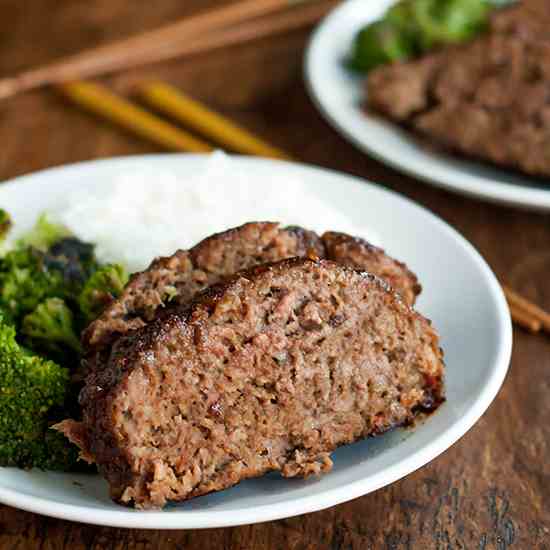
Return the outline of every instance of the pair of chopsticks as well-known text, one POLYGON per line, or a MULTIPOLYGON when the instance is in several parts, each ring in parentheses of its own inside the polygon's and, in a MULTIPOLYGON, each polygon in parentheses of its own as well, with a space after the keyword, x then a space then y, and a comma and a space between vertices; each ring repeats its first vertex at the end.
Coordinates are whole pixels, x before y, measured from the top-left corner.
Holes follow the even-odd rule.
POLYGON ((0 79, 0 100, 39 87, 90 78, 169 59, 179 58, 218 49, 310 25, 321 19, 337 4, 337 0, 242 0, 231 4, 186 18, 163 27, 76 54, 45 66, 25 71, 14 76, 0 79))
MULTIPOLYGON (((169 150, 199 153, 211 152, 215 148, 207 142, 176 126, 142 107, 138 104, 116 94, 101 84, 91 82, 79 81, 60 85, 58 89, 63 95, 79 106, 169 150)), ((171 85, 161 82, 147 82, 135 88, 137 96, 150 107, 166 114, 212 141, 237 153, 281 159, 291 159, 288 154, 273 146, 193 99, 171 85)))
MULTIPOLYGON (((0 98, 12 96, 25 91, 47 85, 56 85, 62 93, 76 103, 170 150, 192 152, 207 152, 213 150, 210 144, 170 124, 134 103, 115 94, 100 84, 82 81, 82 79, 172 58, 187 56, 217 49, 313 24, 324 16, 337 4, 337 0, 243 0, 226 6, 193 16, 152 31, 80 53, 46 66, 24 72, 12 77, 0 79, 0 98)), ((262 140, 201 105, 174 88, 162 83, 149 83, 139 87, 137 91, 142 101, 184 123, 199 133, 236 152, 275 158, 290 158, 287 154, 262 140)))
POLYGON ((512 319, 515 323, 532 333, 538 333, 542 330, 550 335, 550 314, 538 306, 517 293, 505 285, 503 285, 503 290, 508 303, 512 319))

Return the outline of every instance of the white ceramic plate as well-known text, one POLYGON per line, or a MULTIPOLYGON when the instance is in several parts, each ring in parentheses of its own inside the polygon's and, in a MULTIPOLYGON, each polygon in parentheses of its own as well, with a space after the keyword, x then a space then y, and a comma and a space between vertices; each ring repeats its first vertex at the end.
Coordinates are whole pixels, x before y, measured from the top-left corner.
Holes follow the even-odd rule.
MULTIPOLYGON (((397 431, 378 438, 357 443, 334 453, 335 466, 332 472, 318 479, 286 480, 274 474, 244 482, 235 488, 169 507, 162 511, 139 512, 116 505, 108 499, 106 483, 97 476, 74 475, 0 468, 0 502, 38 513, 89 523, 137 528, 199 528, 229 526, 271 520, 319 510, 369 493, 407 475, 436 457, 461 437, 481 416, 495 397, 505 377, 511 354, 511 324, 505 300, 497 281, 488 266, 471 245, 454 230, 426 210, 395 194, 356 178, 317 168, 283 162, 235 157, 235 162, 250 175, 251 185, 262 185, 275 171, 289 178, 300 179, 323 200, 329 201, 358 225, 367 221, 390 253, 407 262, 418 275, 424 289, 417 308, 431 319, 441 334, 447 367, 446 381, 448 401, 428 420, 413 431, 397 431)), ((185 178, 197 172, 205 164, 206 156, 162 155, 97 161, 48 170, 0 185, 0 205, 10 210, 21 225, 30 226, 40 212, 57 206, 75 186, 94 187, 100 184, 107 186, 122 174, 138 172, 143 165, 161 170, 168 169, 185 178)))
POLYGON ((343 135, 365 152, 401 171, 448 190, 497 202, 535 209, 550 210, 550 181, 546 184, 540 180, 494 168, 489 165, 458 159, 442 153, 430 151, 420 146, 411 135, 392 124, 372 115, 366 115, 361 108, 365 93, 361 78, 350 73, 342 63, 358 30, 366 24, 381 17, 396 0, 348 0, 332 12, 320 25, 312 37, 305 59, 305 78, 313 99, 327 120, 343 135))

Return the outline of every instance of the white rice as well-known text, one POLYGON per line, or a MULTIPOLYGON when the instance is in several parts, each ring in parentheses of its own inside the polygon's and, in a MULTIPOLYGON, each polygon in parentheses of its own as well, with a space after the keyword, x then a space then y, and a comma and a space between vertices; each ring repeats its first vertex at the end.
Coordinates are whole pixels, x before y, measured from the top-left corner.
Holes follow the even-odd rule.
POLYGON ((174 172, 140 168, 139 172, 124 174, 111 183, 108 194, 100 187, 94 192, 81 189, 68 196, 66 202, 53 216, 71 229, 78 238, 97 244, 96 252, 100 260, 106 262, 122 262, 132 271, 144 269, 156 256, 170 255, 179 248, 189 248, 207 236, 250 221, 278 221, 285 225, 297 225, 320 232, 331 229, 365 237, 376 244, 376 237, 364 227, 357 227, 341 212, 319 198, 301 181, 276 172, 260 185, 227 156, 217 151, 205 164, 203 171, 184 181, 174 172))

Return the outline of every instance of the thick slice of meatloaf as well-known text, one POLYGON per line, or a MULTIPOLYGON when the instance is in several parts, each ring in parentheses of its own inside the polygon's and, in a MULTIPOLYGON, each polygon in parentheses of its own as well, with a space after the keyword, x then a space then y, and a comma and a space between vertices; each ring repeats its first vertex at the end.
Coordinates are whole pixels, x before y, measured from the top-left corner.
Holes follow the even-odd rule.
POLYGON ((154 317, 158 308, 170 304, 185 304, 198 292, 232 274, 262 263, 273 262, 292 257, 312 256, 332 259, 366 270, 382 277, 387 276, 393 287, 402 294, 407 303, 413 304, 420 289, 415 275, 403 264, 387 256, 382 249, 373 247, 364 241, 342 234, 326 233, 322 239, 312 232, 298 227, 281 228, 278 223, 264 222, 253 222, 208 238, 188 251, 179 250, 172 256, 155 260, 148 269, 133 276, 120 298, 109 305, 102 315, 88 327, 83 336, 84 345, 88 352, 90 365, 98 360, 94 355, 114 341, 119 336, 143 326, 154 317))
POLYGON ((548 0, 524 0, 513 7, 495 11, 488 32, 472 42, 456 47, 449 47, 415 61, 387 65, 370 72, 367 81, 367 107, 420 133, 434 144, 458 153, 537 176, 550 176, 550 10, 548 0))
POLYGON ((120 335, 143 326, 154 317, 158 308, 170 304, 182 304, 187 302, 198 292, 227 276, 261 263, 278 261, 289 257, 313 255, 323 257, 324 248, 319 238, 315 233, 299 228, 280 228, 277 223, 263 222, 253 222, 209 237, 189 250, 178 250, 173 256, 157 258, 145 271, 133 275, 120 298, 109 305, 99 318, 90 324, 83 334, 83 343, 88 350, 101 348, 120 335))
POLYGON ((57 427, 83 448, 84 456, 96 462, 109 483, 112 499, 141 508, 161 507, 168 501, 179 501, 230 487, 242 480, 276 470, 289 477, 323 473, 331 469, 330 454, 336 447, 410 423, 418 413, 435 410, 443 400, 443 360, 436 333, 428 321, 409 307, 380 278, 328 261, 295 258, 243 272, 203 293, 187 308, 179 308, 115 342, 107 366, 89 376, 82 394, 83 423, 68 421, 57 427))

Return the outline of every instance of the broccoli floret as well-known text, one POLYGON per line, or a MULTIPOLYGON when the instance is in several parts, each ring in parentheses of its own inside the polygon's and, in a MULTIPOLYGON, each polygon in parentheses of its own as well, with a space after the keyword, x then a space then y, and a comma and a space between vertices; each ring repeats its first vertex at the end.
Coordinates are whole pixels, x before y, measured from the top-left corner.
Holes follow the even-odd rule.
POLYGON ((39 217, 34 227, 28 233, 18 240, 17 246, 20 248, 30 247, 44 251, 58 241, 67 237, 71 236, 71 232, 64 226, 60 224, 52 222, 48 219, 47 214, 43 213, 39 217))
POLYGON ((83 242, 78 239, 70 237, 71 238, 65 238, 53 244, 45 254, 43 260, 44 267, 49 271, 58 273, 62 277, 63 283, 63 292, 62 296, 77 301, 84 284, 89 278, 99 267, 97 260, 94 253, 94 245, 89 243, 83 242))
POLYGON ((21 327, 21 332, 28 337, 37 345, 46 349, 60 350, 60 345, 65 345, 77 352, 81 352, 81 348, 79 339, 75 332, 73 320, 73 314, 66 304, 62 299, 53 297, 46 300, 37 306, 34 311, 26 315, 23 319, 21 327))
POLYGON ((17 324, 24 316, 32 311, 44 300, 51 297, 59 297, 76 304, 84 284, 98 267, 92 245, 73 238, 67 238, 54 243, 46 252, 29 246, 23 247, 19 245, 0 260, 0 307, 7 311, 17 324))
POLYGON ((0 242, 4 241, 12 226, 12 221, 9 213, 4 210, 0 208, 0 242))
POLYGON ((88 280, 85 284, 79 298, 79 306, 87 322, 93 321, 110 302, 121 294, 128 280, 128 275, 124 267, 119 264, 107 264, 96 271, 88 280))
POLYGON ((393 5, 382 19, 373 22, 362 28, 354 39, 348 65, 352 68, 361 72, 367 72, 379 65, 415 57, 437 46, 468 41, 486 28, 491 10, 510 2, 506 0, 401 0, 393 5))
POLYGON ((23 442, 18 440, 8 441, 0 445, 0 465, 29 469, 36 468, 43 470, 64 471, 87 470, 83 464, 79 463, 79 449, 68 441, 65 436, 47 426, 40 438, 23 442))
POLYGON ((9 313, 11 318, 18 323, 24 315, 36 308, 38 304, 48 297, 63 294, 63 278, 59 272, 48 270, 44 264, 44 254, 36 249, 28 248, 18 248, 9 252, 0 262, 0 307, 9 313))
POLYGON ((63 407, 69 383, 69 372, 55 363, 35 355, 18 344, 15 339, 15 328, 0 317, 0 466, 35 467, 44 469, 69 470, 76 461, 78 451, 49 428, 52 423, 49 415, 54 407, 63 407))
MULTIPOLYGON (((70 232, 62 225, 51 223, 44 213, 39 218, 33 230, 17 241, 16 245, 0 259, 0 308, 7 311, 18 327, 22 317, 31 312, 44 300, 51 297, 60 297, 69 302, 69 306, 76 305, 84 284, 99 267, 94 251, 94 245, 70 236, 70 232)), ((9 217, 4 211, 0 210, 0 224, 3 214, 9 217)))
POLYGON ((490 11, 494 8, 489 3, 478 0, 414 0, 413 9, 415 18, 419 31, 419 40, 423 51, 429 50, 436 45, 443 44, 459 43, 470 39, 486 27, 490 11))
POLYGON ((402 32, 392 21, 380 20, 369 25, 359 32, 354 41, 351 56, 349 62, 350 67, 359 71, 367 72, 379 65, 400 59, 405 59, 411 57, 415 54, 415 45, 409 33, 402 32))

